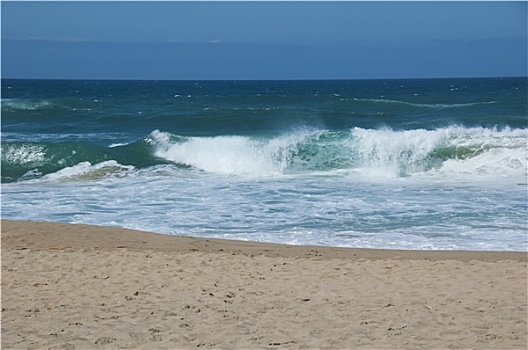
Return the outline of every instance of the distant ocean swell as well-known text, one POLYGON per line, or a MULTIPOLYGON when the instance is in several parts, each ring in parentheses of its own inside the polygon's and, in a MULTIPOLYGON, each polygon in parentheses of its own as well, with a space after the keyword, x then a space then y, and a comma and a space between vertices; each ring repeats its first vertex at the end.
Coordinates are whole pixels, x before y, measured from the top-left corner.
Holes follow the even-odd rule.
POLYGON ((172 97, 151 101, 137 97, 120 100, 118 105, 104 99, 80 99, 72 97, 52 99, 21 98, 17 99, 2 99, 2 112, 9 116, 9 122, 3 124, 5 129, 31 124, 31 129, 40 134, 55 132, 57 124, 61 124, 63 133, 72 132, 83 133, 92 132, 107 133, 125 130, 143 135, 153 130, 153 125, 160 130, 179 130, 183 134, 192 134, 199 130, 205 134, 219 135, 249 133, 270 130, 283 130, 305 125, 320 129, 341 130, 357 127, 371 129, 374 123, 377 128, 385 126, 396 130, 412 128, 423 128, 427 129, 444 128, 453 124, 467 126, 527 128, 527 123, 523 116, 507 113, 499 117, 494 113, 486 113, 487 105, 501 110, 498 102, 492 100, 469 102, 437 103, 413 102, 388 98, 355 98, 332 94, 309 96, 257 95, 248 96, 193 95, 172 97), (70 119, 73 112, 75 120, 70 119))
MULTIPOLYGON (((25 111, 51 109, 65 109, 76 110, 80 107, 97 107, 97 103, 105 103, 99 100, 84 101, 80 104, 78 99, 72 98, 64 98, 51 100, 47 99, 25 99, 1 99, 2 111, 25 111)), ((384 104, 391 105, 405 105, 417 108, 439 109, 460 108, 497 103, 494 101, 475 102, 465 103, 415 103, 390 99, 376 98, 363 99, 361 98, 351 98, 341 97, 338 93, 331 96, 321 96, 331 101, 337 101, 351 105, 363 106, 367 104, 376 105, 384 104)), ((280 107, 264 107, 249 106, 245 107, 232 107, 233 110, 276 110, 280 107)), ((221 96, 212 96, 207 95, 203 96, 194 96, 195 99, 204 99, 216 100, 221 99, 221 96)), ((293 96, 283 96, 284 102, 292 103, 297 101, 289 101, 297 98, 293 96)), ((185 96, 175 95, 174 98, 192 98, 192 95, 185 96)), ((266 102, 266 96, 259 95, 261 102, 266 102)), ((276 103, 277 96, 270 96, 269 99, 276 103)), ((216 108, 208 107, 201 110, 219 110, 216 108)), ((320 95, 316 95, 313 97, 320 97, 320 95)))
MULTIPOLYGON (((351 100, 361 103, 359 102, 378 104, 406 105, 418 108, 440 109, 457 108, 461 108, 473 106, 483 105, 497 103, 494 101, 484 102, 462 103, 444 104, 446 103, 435 103, 431 104, 423 103, 414 103, 396 100, 384 99, 359 99, 355 98, 351 100)), ((345 100, 344 98, 340 100, 345 100)))
POLYGON ((18 142, 2 143, 2 183, 29 180, 73 179, 80 176, 84 179, 94 176, 125 176, 132 171, 165 165, 217 174, 250 177, 260 177, 350 171, 362 175, 386 178, 400 178, 422 176, 448 180, 452 177, 472 181, 507 177, 515 183, 525 183, 527 172, 527 149, 528 129, 494 128, 452 126, 431 130, 419 129, 396 131, 389 128, 367 129, 356 127, 349 130, 335 131, 302 127, 297 130, 270 135, 245 136, 241 135, 195 136, 180 135, 156 130, 144 137, 130 143, 114 143, 104 146, 81 141, 51 142, 18 142))

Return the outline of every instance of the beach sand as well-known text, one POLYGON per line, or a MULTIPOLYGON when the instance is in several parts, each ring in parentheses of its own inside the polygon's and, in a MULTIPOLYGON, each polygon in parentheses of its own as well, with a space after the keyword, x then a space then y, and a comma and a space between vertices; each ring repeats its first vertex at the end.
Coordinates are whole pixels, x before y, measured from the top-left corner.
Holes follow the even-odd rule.
POLYGON ((1 341, 2 349, 97 349, 101 348, 158 349, 219 348, 348 348, 501 348, 527 349, 527 254, 504 252, 402 251, 292 246, 178 237, 107 227, 2 220, 2 312, 1 341))

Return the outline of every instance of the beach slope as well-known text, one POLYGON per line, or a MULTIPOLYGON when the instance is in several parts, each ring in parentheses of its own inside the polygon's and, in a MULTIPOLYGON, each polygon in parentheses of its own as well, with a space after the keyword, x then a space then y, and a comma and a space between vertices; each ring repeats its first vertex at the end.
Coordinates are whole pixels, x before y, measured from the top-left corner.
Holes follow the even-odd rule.
POLYGON ((527 348, 527 253, 493 252, 399 251, 276 245, 259 243, 178 237, 107 227, 2 220, 2 310, 1 349, 75 349, 126 348, 132 349, 235 348, 527 348))

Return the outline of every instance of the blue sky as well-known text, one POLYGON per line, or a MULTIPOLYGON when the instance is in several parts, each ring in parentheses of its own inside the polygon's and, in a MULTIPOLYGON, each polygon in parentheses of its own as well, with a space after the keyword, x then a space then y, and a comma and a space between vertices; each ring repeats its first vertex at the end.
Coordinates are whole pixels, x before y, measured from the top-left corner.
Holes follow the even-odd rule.
POLYGON ((290 2, 277 1, 261 2, 248 1, 138 2, 129 1, 111 2, 44 2, 2 1, 2 78, 119 79, 338 79, 527 76, 527 2, 490 1, 486 2, 356 2, 352 1, 290 2))

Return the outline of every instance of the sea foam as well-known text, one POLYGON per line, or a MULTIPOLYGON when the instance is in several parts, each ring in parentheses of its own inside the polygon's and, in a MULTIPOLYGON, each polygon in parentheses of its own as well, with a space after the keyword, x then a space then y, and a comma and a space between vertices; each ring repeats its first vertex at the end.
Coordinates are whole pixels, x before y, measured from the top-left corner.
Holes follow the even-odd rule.
POLYGON ((179 164, 187 165, 206 172, 242 176, 275 176, 289 174, 345 170, 387 178, 398 178, 414 176, 434 176, 449 181, 449 176, 466 177, 468 181, 485 178, 508 177, 515 178, 518 183, 526 173, 526 141, 528 137, 526 129, 504 129, 468 128, 454 126, 432 130, 421 129, 400 131, 388 129, 371 129, 355 128, 347 132, 336 132, 325 130, 299 130, 267 138, 253 138, 244 136, 185 137, 155 130, 147 138, 154 146, 154 156, 179 164))
POLYGON ((52 181, 87 181, 105 178, 112 176, 122 177, 125 173, 133 170, 134 166, 127 166, 120 164, 113 160, 98 163, 93 165, 89 162, 82 162, 76 165, 70 167, 66 167, 56 172, 44 176, 41 181, 45 182, 52 181))
POLYGON ((305 135, 297 134, 274 138, 270 140, 263 140, 242 136, 192 137, 179 138, 178 141, 171 141, 170 134, 154 130, 149 137, 156 145, 155 155, 176 163, 188 165, 207 172, 232 175, 267 176, 281 174, 284 170, 295 146, 305 135))

